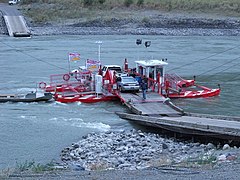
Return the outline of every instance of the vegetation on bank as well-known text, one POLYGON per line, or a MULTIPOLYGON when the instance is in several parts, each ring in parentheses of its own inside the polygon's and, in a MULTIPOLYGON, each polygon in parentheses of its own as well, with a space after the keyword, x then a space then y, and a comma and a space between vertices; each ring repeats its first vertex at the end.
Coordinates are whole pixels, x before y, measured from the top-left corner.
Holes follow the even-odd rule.
POLYGON ((33 160, 31 161, 27 161, 20 163, 17 162, 15 167, 3 169, 0 170, 0 179, 6 179, 12 176, 19 176, 22 180, 21 175, 26 174, 34 174, 38 173, 40 174, 46 172, 50 172, 63 171, 67 168, 62 167, 58 169, 58 168, 55 162, 53 161, 49 162, 51 163, 43 164, 37 163, 33 160))
MULTIPOLYGON (((50 21, 55 22, 62 21, 66 19, 74 19, 85 18, 85 21, 98 18, 128 18, 131 16, 137 16, 136 12, 146 10, 154 10, 164 12, 178 11, 183 12, 206 13, 216 13, 222 15, 240 16, 240 0, 158 0, 160 1, 152 0, 22 0, 20 4, 20 8, 25 15, 32 19, 33 22, 38 23, 45 23, 50 21)), ((145 18, 143 17, 137 17, 140 18, 145 18)))

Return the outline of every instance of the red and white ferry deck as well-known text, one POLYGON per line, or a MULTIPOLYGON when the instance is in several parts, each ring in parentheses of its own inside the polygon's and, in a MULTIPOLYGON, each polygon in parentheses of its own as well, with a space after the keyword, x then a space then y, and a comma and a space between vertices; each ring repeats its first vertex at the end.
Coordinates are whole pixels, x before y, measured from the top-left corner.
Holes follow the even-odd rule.
MULTIPOLYGON (((50 76, 50 84, 46 86, 46 83, 42 82, 38 86, 46 91, 54 93, 55 100, 61 102, 65 103, 78 102, 91 103, 96 102, 117 100, 122 99, 122 93, 118 90, 117 86, 116 77, 116 73, 111 70, 107 70, 107 72, 102 75, 101 68, 98 72, 93 74, 91 71, 77 71, 64 74, 58 74, 50 76)), ((141 78, 146 77, 148 80, 148 93, 156 93, 163 97, 174 98, 194 98, 209 97, 216 96, 220 94, 220 88, 213 89, 203 86, 197 85, 194 80, 186 80, 175 74, 165 74, 165 67, 169 64, 163 60, 143 60, 135 61, 137 66, 133 69, 128 69, 128 63, 125 58, 124 72, 127 72, 129 76, 132 75, 141 82, 141 78)))

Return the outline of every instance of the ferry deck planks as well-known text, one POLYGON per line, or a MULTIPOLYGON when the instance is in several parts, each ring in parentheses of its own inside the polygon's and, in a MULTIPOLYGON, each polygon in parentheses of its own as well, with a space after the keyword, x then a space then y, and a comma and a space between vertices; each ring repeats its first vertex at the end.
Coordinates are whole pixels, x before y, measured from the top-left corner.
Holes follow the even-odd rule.
POLYGON ((120 93, 119 95, 122 101, 130 110, 136 114, 146 115, 151 116, 155 116, 159 115, 166 116, 181 116, 183 112, 173 109, 171 106, 168 99, 161 96, 157 93, 152 92, 148 92, 147 95, 147 99, 145 100, 142 99, 142 93, 135 93, 137 94, 129 93, 120 93))
POLYGON ((144 102, 142 99, 142 94, 140 93, 135 94, 129 93, 120 93, 119 96, 124 104, 135 114, 122 113, 118 112, 117 113, 121 118, 136 122, 144 125, 162 128, 168 130, 184 134, 193 135, 199 135, 213 137, 223 139, 240 141, 240 120, 233 117, 223 118, 216 116, 202 116, 200 115, 196 116, 191 114, 185 113, 179 108, 173 105, 169 99, 163 97, 156 93, 152 92, 147 92, 147 98, 144 102))
POLYGON ((125 119, 145 125, 156 127, 158 127, 175 132, 181 133, 183 134, 198 135, 209 136, 222 139, 235 140, 240 141, 239 136, 240 138, 240 121, 229 120, 217 119, 202 117, 187 116, 173 117, 160 117, 162 116, 156 117, 152 117, 140 115, 132 114, 117 112, 117 113, 121 118, 125 119))

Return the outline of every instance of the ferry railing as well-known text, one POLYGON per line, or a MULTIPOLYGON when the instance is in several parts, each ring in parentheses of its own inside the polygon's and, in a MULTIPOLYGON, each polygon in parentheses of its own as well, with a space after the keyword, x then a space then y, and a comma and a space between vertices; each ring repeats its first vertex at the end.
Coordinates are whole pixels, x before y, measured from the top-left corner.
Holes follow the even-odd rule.
POLYGON ((84 83, 79 82, 63 84, 61 87, 62 89, 62 93, 61 91, 62 96, 70 96, 81 95, 94 92, 95 90, 94 86, 93 85, 94 82, 93 81, 89 81, 84 83))
POLYGON ((153 92, 156 92, 161 93, 161 87, 160 82, 158 82, 155 80, 151 78, 148 78, 148 89, 153 92))
POLYGON ((55 87, 62 86, 64 84, 69 84, 78 82, 85 83, 83 82, 87 80, 87 79, 91 80, 91 74, 87 73, 89 74, 78 72, 76 72, 72 73, 60 74, 50 75, 50 86, 55 87))
POLYGON ((184 79, 179 76, 176 74, 165 74, 165 85, 167 81, 168 85, 167 89, 168 88, 170 88, 175 91, 179 91, 180 90, 180 86, 179 88, 178 83, 184 80, 184 79))

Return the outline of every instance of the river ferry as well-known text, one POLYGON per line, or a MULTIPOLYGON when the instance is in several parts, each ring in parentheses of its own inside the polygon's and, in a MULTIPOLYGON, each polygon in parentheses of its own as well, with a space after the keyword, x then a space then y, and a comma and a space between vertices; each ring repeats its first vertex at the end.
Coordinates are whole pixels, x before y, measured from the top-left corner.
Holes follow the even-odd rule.
MULTIPOLYGON (((52 92, 56 101, 65 103, 78 102, 91 103, 103 101, 109 101, 116 100, 121 97, 121 92, 118 87, 117 78, 122 75, 120 73, 109 69, 103 74, 102 68, 99 66, 99 71, 95 73, 89 70, 85 69, 64 74, 50 75, 50 84, 48 85, 42 81, 39 85, 39 87, 47 92, 52 92)), ((184 79, 179 76, 175 74, 167 74, 165 68, 169 64, 164 60, 158 60, 154 59, 150 60, 141 60, 135 61, 137 67, 130 69, 128 67, 128 63, 125 58, 123 71, 124 76, 134 76, 141 86, 141 80, 143 77, 148 79, 148 93, 153 92, 157 92, 161 96, 172 98, 204 98, 208 97, 217 96, 220 94, 220 88, 216 88, 212 89, 201 85, 196 84, 195 79, 188 80, 184 79)))

